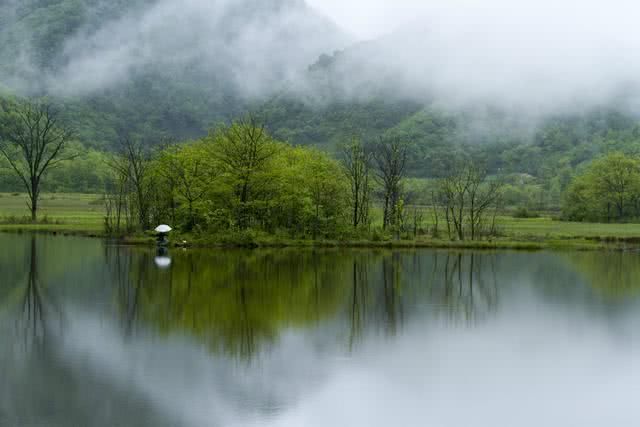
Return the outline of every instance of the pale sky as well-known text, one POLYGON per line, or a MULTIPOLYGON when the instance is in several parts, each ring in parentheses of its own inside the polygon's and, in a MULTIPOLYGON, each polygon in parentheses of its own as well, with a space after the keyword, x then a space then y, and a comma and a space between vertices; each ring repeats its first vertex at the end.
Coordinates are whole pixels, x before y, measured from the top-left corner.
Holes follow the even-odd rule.
POLYGON ((420 14, 424 9, 424 0, 335 0, 308 0, 309 4, 333 20, 343 28, 361 39, 366 39, 378 36, 392 31, 403 23, 416 18, 416 14, 420 14))

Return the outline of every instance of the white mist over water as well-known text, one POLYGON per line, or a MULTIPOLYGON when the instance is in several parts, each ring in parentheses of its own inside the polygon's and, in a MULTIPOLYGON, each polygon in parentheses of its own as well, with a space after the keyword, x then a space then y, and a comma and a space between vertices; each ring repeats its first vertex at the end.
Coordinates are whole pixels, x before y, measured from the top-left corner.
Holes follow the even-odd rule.
POLYGON ((63 357, 70 366, 86 366, 105 380, 142 396, 158 411, 176 422, 188 426, 293 426, 380 427, 392 425, 413 426, 560 426, 636 426, 640 416, 635 397, 640 388, 640 348, 634 343, 640 323, 635 316, 620 319, 615 327, 600 316, 550 305, 531 294, 520 292, 510 299, 510 306, 485 321, 471 328, 453 324, 438 316, 425 315, 413 318, 405 330, 396 338, 385 338, 375 334, 366 335, 360 348, 349 354, 336 342, 327 341, 327 331, 287 332, 271 349, 264 351, 250 364, 223 357, 211 357, 205 349, 185 339, 123 338, 115 327, 84 314, 76 317, 66 335, 63 357))

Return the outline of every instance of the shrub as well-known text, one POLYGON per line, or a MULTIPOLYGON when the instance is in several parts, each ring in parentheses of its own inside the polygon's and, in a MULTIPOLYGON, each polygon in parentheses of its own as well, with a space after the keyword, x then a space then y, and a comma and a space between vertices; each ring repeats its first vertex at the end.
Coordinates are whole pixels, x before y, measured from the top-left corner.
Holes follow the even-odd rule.
POLYGON ((513 218, 527 219, 532 218, 539 218, 540 216, 537 212, 531 211, 528 208, 524 207, 519 207, 513 214, 513 218))

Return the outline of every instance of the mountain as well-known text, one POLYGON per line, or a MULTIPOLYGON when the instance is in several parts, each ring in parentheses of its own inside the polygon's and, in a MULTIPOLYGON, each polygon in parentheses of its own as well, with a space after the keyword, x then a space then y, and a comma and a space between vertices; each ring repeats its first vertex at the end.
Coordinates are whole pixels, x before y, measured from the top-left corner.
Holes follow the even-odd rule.
POLYGON ((368 42, 354 43, 341 29, 300 0, 15 0, 0 0, 0 95, 7 91, 28 96, 48 96, 61 106, 85 145, 107 150, 124 134, 135 135, 152 145, 167 136, 183 139, 203 136, 211 127, 250 111, 257 113, 276 137, 296 144, 315 145, 331 151, 355 136, 371 143, 381 137, 401 137, 411 143, 411 175, 430 178, 444 173, 453 152, 484 158, 491 171, 530 175, 548 187, 563 188, 573 172, 599 154, 613 150, 640 152, 637 110, 632 107, 638 91, 632 86, 618 86, 615 78, 607 79, 606 90, 583 90, 583 85, 598 89, 606 70, 591 76, 578 73, 561 60, 549 70, 552 76, 575 75, 577 81, 541 78, 523 57, 526 53, 488 52, 487 46, 470 43, 469 37, 480 37, 476 32, 452 37, 438 32, 438 25, 418 24, 368 42))
POLYGON ((134 133, 153 141, 165 134, 185 138, 201 135, 211 126, 245 111, 250 102, 267 97, 281 82, 292 80, 322 53, 349 43, 349 37, 330 21, 317 13, 301 0, 186 0, 178 3, 168 0, 4 0, 0 7, 0 84, 22 95, 51 96, 64 105, 66 114, 78 125, 81 138, 89 145, 107 146, 115 140, 119 132, 134 133))

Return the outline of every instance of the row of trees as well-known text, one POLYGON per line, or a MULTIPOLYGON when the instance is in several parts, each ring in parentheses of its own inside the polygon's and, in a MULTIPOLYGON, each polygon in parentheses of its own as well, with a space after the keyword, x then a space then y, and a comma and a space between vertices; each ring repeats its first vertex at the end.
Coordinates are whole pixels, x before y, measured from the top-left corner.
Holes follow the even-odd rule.
POLYGON ((348 201, 346 183, 338 162, 318 150, 293 147, 271 138, 264 127, 250 117, 217 129, 201 140, 178 144, 168 144, 156 152, 152 152, 139 143, 125 138, 118 153, 111 161, 116 178, 107 195, 107 228, 114 233, 130 232, 132 228, 147 229, 151 223, 167 222, 180 226, 184 231, 211 232, 258 230, 270 233, 283 232, 314 237, 337 235, 344 230, 343 218, 348 201))
MULTIPOLYGON (((431 206, 407 208, 412 201, 405 188, 410 145, 400 138, 383 138, 369 145, 355 138, 341 148, 338 160, 316 149, 293 146, 273 139, 262 124, 250 116, 212 131, 206 138, 184 143, 166 141, 155 151, 135 139, 123 137, 118 152, 108 156, 107 163, 110 173, 105 194, 105 228, 109 233, 121 234, 150 229, 153 223, 169 222, 188 232, 213 233, 252 230, 315 238, 358 237, 372 232, 374 207, 381 210, 381 230, 398 238, 405 234, 419 234, 424 210, 431 209, 435 220, 435 234, 442 219, 446 222, 449 237, 461 240, 482 238, 491 230, 486 225, 487 213, 497 209, 501 186, 498 180, 489 178, 482 168, 470 160, 453 162, 448 174, 434 185, 431 206)), ((76 157, 70 146, 74 132, 60 121, 55 110, 45 103, 12 104, 1 113, 0 134, 0 153, 28 191, 32 221, 37 219, 38 203, 45 177, 59 165, 76 157)))
POLYGON ((445 220, 448 236, 453 239, 480 239, 496 229, 488 225, 488 219, 494 219, 500 196, 500 181, 488 178, 487 174, 471 161, 459 161, 446 177, 436 183, 432 205, 408 209, 411 196, 405 189, 408 144, 399 139, 381 139, 370 146, 355 138, 341 148, 338 160, 316 149, 296 147, 272 139, 264 127, 253 118, 249 117, 212 131, 208 137, 188 143, 167 145, 153 155, 139 144, 125 138, 119 153, 111 162, 118 178, 107 197, 107 229, 114 233, 129 232, 136 228, 147 229, 151 223, 168 222, 179 225, 183 230, 209 233, 254 230, 312 239, 368 236, 375 227, 372 212, 379 206, 382 231, 397 238, 422 231, 423 210, 431 210, 437 222, 433 230, 437 235, 440 221, 445 220))

